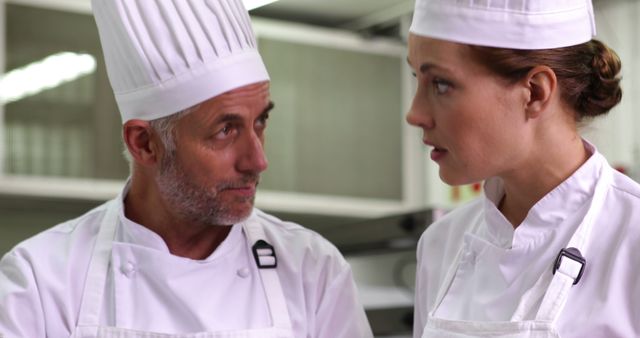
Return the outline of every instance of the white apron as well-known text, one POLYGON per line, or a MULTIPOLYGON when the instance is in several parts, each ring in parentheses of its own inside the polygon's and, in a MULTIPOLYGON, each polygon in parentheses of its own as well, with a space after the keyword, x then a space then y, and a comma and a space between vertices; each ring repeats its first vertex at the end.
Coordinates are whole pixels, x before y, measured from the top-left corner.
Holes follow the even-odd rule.
POLYGON ((268 328, 211 332, 202 332, 183 334, 169 334, 137 331, 112 327, 104 327, 99 325, 100 311, 102 303, 109 266, 113 242, 116 230, 118 211, 123 199, 117 198, 108 204, 108 208, 100 227, 95 247, 92 254, 80 308, 78 324, 70 338, 293 338, 293 332, 284 294, 275 268, 276 262, 274 249, 264 241, 265 235, 262 225, 249 218, 243 225, 250 246, 253 250, 267 300, 273 326, 268 328))
MULTIPOLYGON (((441 319, 434 316, 452 282, 459 265, 462 249, 458 253, 453 265, 449 269, 436 298, 434 309, 429 313, 423 333, 422 338, 438 337, 446 338, 483 337, 518 338, 543 338, 560 337, 555 324, 568 298, 571 287, 580 279, 585 264, 571 257, 572 251, 567 254, 564 250, 559 254, 554 274, 545 272, 537 281, 534 286, 524 294, 513 316, 510 321, 497 321, 489 322, 454 320, 441 319), (543 298, 534 320, 522 320, 527 313, 530 313, 541 298, 543 298)), ((567 248, 574 248, 584 255, 595 217, 602 208, 607 190, 610 185, 613 174, 610 167, 603 166, 587 213, 568 243, 567 248)))

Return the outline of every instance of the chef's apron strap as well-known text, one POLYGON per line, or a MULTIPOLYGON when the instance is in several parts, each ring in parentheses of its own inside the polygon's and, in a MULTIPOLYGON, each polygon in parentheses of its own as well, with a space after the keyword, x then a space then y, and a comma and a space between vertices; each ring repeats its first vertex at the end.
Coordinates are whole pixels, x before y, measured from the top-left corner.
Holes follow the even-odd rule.
POLYGON ((444 279, 439 288, 436 297, 436 301, 432 310, 429 315, 435 318, 435 312, 440 306, 451 285, 457 270, 462 255, 463 247, 461 247, 458 251, 455 257, 445 275, 444 279))
POLYGON ((243 223, 248 242, 256 261, 266 296, 270 312, 274 327, 290 330, 292 327, 286 301, 277 271, 277 262, 275 249, 268 242, 262 225, 251 217, 243 223))
POLYGON ((536 315, 536 320, 548 321, 555 322, 560 315, 565 305, 572 286, 577 283, 581 276, 584 269, 588 266, 588 262, 582 258, 587 250, 587 246, 597 215, 601 212, 613 175, 612 170, 608 165, 604 164, 601 169, 600 176, 596 185, 591 203, 587 212, 583 220, 574 234, 571 238, 566 248, 561 251, 553 267, 554 274, 548 289, 542 300, 538 313, 536 315))
POLYGON ((98 235, 92 253, 81 302, 79 315, 78 326, 95 326, 99 324, 99 318, 111 255, 112 245, 116 230, 118 214, 122 199, 120 195, 117 198, 107 203, 106 207, 106 211, 101 222, 98 235))
MULTIPOLYGON (((443 281, 441 283, 436 296, 436 301, 434 305, 432 310, 429 315, 435 318, 435 313, 440 306, 451 286, 459 265, 464 249, 465 244, 461 244, 460 247, 448 269, 443 281)), ((479 227, 479 223, 474 226, 474 228, 469 230, 470 233, 475 233, 479 227)))
POLYGON ((536 282, 533 287, 526 291, 521 298, 519 303, 510 321, 513 322, 519 322, 525 320, 525 318, 534 308, 538 302, 538 301, 542 299, 547 291, 554 276, 545 270, 545 272, 540 276, 536 282))

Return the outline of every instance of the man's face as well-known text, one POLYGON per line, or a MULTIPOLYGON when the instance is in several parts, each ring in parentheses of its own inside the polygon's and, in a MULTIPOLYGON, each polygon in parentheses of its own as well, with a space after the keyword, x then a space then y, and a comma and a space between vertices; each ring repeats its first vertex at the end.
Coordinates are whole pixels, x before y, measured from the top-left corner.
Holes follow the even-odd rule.
POLYGON ((260 173, 268 167, 264 151, 264 133, 269 111, 272 107, 270 100, 268 81, 241 87, 204 102, 194 111, 176 121, 175 136, 176 151, 162 154, 157 180, 160 191, 168 206, 188 221, 201 225, 230 225, 243 220, 251 214, 260 173))

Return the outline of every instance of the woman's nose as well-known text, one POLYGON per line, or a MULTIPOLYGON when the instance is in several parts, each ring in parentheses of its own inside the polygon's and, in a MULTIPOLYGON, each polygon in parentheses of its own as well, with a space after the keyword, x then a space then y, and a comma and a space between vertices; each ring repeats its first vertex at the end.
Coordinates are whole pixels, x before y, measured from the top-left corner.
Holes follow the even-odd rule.
POLYGON ((406 116, 406 120, 410 125, 422 128, 423 129, 432 129, 435 125, 432 115, 430 114, 427 106, 425 102, 421 100, 420 101, 418 97, 414 97, 411 107, 409 111, 406 116))

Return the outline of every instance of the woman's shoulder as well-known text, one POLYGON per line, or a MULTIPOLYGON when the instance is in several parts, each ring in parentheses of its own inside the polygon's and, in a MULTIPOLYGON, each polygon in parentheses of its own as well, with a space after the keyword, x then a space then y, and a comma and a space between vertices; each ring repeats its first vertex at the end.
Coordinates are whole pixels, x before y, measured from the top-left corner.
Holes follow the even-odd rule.
MULTIPOLYGON (((620 234, 624 234, 623 238, 617 239, 623 242, 633 243, 633 248, 640 244, 640 227, 637 226, 640 224, 640 185, 629 177, 619 172, 615 172, 611 184, 611 188, 607 194, 604 202, 603 211, 600 220, 607 225, 608 231, 620 234)), ((640 255, 634 254, 638 263, 640 263, 640 255)))
POLYGON ((441 240, 444 238, 451 238, 449 237, 460 238, 466 232, 472 229, 482 217, 484 210, 484 204, 486 200, 483 196, 475 199, 451 210, 433 222, 426 230, 422 236, 421 241, 432 240, 441 240))
POLYGON ((627 199, 636 203, 640 203, 640 184, 632 179, 628 176, 617 171, 615 171, 613 177, 611 185, 613 189, 615 196, 620 198, 627 199))
POLYGON ((452 210, 431 224, 422 235, 417 248, 417 254, 416 309, 424 315, 432 307, 439 288, 463 243, 465 233, 473 231, 479 220, 483 219, 485 198, 478 198, 452 210))
POLYGON ((422 259, 424 263, 427 259, 431 264, 435 264, 434 260, 438 261, 442 264, 451 259, 455 256, 462 243, 465 233, 472 231, 483 218, 485 198, 481 197, 469 202, 450 211, 430 225, 422 235, 418 244, 418 259, 422 259))

